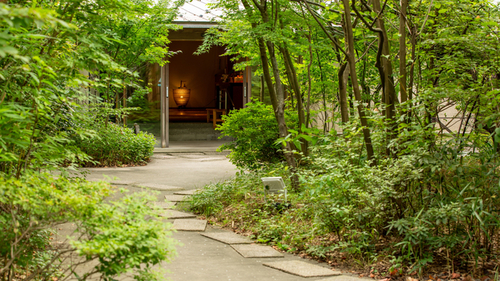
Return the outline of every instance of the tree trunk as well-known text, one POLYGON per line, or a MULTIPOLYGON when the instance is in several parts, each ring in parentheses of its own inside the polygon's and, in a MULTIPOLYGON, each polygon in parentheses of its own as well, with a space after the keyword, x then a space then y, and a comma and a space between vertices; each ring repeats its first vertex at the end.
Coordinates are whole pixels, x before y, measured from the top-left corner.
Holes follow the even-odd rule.
MULTIPOLYGON (((127 105, 127 90, 126 85, 123 90, 123 102, 122 100, 123 104, 123 108, 125 109, 127 105)), ((123 117, 123 122, 125 128, 127 125, 127 117, 125 114, 123 117)))
MULTIPOLYGON (((286 72, 287 77, 293 92, 297 101, 297 111, 299 119, 299 126, 298 131, 302 134, 302 127, 304 124, 307 128, 307 122, 304 110, 303 100, 298 80, 296 71, 292 61, 291 56, 286 45, 284 46, 280 46, 279 49, 282 54, 284 61, 286 72)), ((301 150, 306 157, 308 153, 308 143, 305 139, 301 139, 301 150)))
POLYGON ((358 102, 357 108, 361 124, 363 128, 363 133, 367 154, 368 161, 371 161, 370 165, 375 165, 374 153, 372 144, 371 139, 371 135, 365 115, 364 108, 362 101, 356 70, 355 62, 354 43, 354 39, 351 18, 349 0, 342 0, 344 6, 345 28, 346 34, 345 34, 347 46, 348 46, 347 59, 349 64, 350 74, 353 90, 355 98, 358 102))
POLYGON ((399 32, 400 36, 399 41, 399 58, 400 56, 399 65, 400 76, 399 81, 401 102, 403 103, 408 100, 407 88, 407 84, 406 59, 406 14, 407 4, 408 0, 400 0, 400 13, 399 32))
MULTIPOLYGON (((288 135, 288 131, 285 118, 284 93, 283 85, 282 85, 279 72, 279 68, 276 57, 274 44, 269 41, 265 41, 263 37, 259 36, 257 39, 261 61, 263 68, 264 77, 268 88, 276 119, 279 127, 279 136, 283 138, 288 135), (273 70, 273 74, 275 81, 275 86, 273 82, 269 68, 269 64, 268 55, 266 51, 266 46, 267 49, 273 70)), ((295 192, 300 189, 298 177, 296 174, 296 163, 292 153, 292 149, 291 145, 288 141, 285 147, 285 157, 287 164, 290 167, 292 188, 295 192)), ((259 4, 255 1, 252 2, 256 6, 260 13, 263 23, 269 23, 269 17, 265 6, 259 4)), ((248 17, 253 17, 254 15, 251 5, 246 0, 242 0, 243 6, 248 13, 248 17)), ((253 28, 257 27, 256 23, 252 23, 253 28)))
MULTIPOLYGON (((285 117, 284 90, 281 80, 279 72, 279 66, 276 57, 274 44, 267 40, 266 44, 270 59, 273 70, 273 74, 275 82, 276 88, 276 95, 277 105, 274 109, 279 128, 279 134, 281 138, 285 138, 288 134, 288 129, 286 123, 285 117)), ((285 158, 292 174, 291 179, 292 185, 292 189, 297 192, 300 188, 298 177, 296 174, 296 162, 294 157, 292 153, 292 148, 290 142, 286 142, 285 153, 285 158)))
POLYGON ((412 63, 410 69, 409 85, 408 90, 408 99, 410 100, 414 99, 413 98, 414 89, 413 91, 414 84, 414 76, 416 60, 416 45, 417 27, 413 25, 411 35, 411 43, 412 63))
MULTIPOLYGON (((386 155, 391 155, 392 154, 388 146, 390 141, 395 138, 396 134, 395 130, 396 126, 395 121, 395 104, 397 100, 393 77, 392 78, 393 73, 392 64, 390 58, 390 51, 389 42, 386 29, 385 28, 385 24, 381 15, 376 22, 378 28, 381 32, 381 36, 383 37, 382 51, 382 55, 381 60, 383 68, 383 83, 384 87, 383 90, 384 94, 385 110, 385 114, 387 125, 387 142, 386 155)), ((373 0, 373 4, 374 12, 378 14, 381 13, 382 9, 380 5, 380 0, 373 0)))
POLYGON ((347 61, 346 63, 342 64, 338 72, 339 94, 341 116, 341 120, 343 124, 349 122, 349 113, 347 97, 347 80, 349 76, 349 72, 348 63, 347 61))

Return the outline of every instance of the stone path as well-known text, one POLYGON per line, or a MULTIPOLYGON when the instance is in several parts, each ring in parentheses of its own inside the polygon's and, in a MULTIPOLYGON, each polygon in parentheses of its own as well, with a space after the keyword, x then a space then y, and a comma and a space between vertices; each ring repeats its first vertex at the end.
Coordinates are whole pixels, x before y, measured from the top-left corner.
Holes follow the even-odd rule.
MULTIPOLYGON (((88 179, 93 180, 103 179, 103 173, 113 183, 134 192, 146 190, 155 190, 159 192, 158 199, 155 206, 165 209, 165 220, 171 222, 176 230, 172 237, 183 244, 177 248, 178 255, 171 263, 162 265, 170 272, 165 275, 166 279, 174 281, 215 281, 226 280, 249 281, 257 280, 262 281, 301 281, 305 280, 322 281, 353 281, 372 280, 343 275, 326 264, 300 258, 291 254, 278 252, 271 247, 254 243, 248 238, 214 226, 207 225, 207 221, 196 219, 196 215, 175 210, 176 203, 186 200, 198 189, 211 182, 232 177, 236 172, 236 168, 230 164, 224 155, 213 154, 209 158, 217 158, 216 161, 207 161, 207 154, 195 154, 189 155, 184 152, 180 156, 173 153, 164 152, 164 154, 155 154, 153 161, 146 166, 122 168, 89 169, 88 179)), ((121 281, 132 280, 125 276, 117 279, 121 281)))
MULTIPOLYGON (((283 258, 286 256, 269 246, 252 243, 254 242, 246 237, 227 231, 204 233, 207 226, 207 220, 192 219, 196 215, 172 210, 167 210, 165 216, 170 219, 175 219, 172 227, 178 231, 192 231, 199 232, 200 235, 228 245, 237 252, 244 258, 283 258)), ((326 279, 322 279, 319 281, 360 281, 365 279, 349 276, 342 276, 341 272, 329 268, 326 264, 320 265, 301 260, 286 260, 282 261, 277 261, 262 263, 262 265, 271 268, 293 275, 299 276, 303 278, 318 277, 331 277, 326 279)), ((190 190, 186 191, 174 192, 174 195, 165 195, 166 200, 173 200, 172 204, 180 201, 189 200, 189 196, 200 190, 190 190), (176 197, 176 195, 183 195, 183 197, 176 197)))

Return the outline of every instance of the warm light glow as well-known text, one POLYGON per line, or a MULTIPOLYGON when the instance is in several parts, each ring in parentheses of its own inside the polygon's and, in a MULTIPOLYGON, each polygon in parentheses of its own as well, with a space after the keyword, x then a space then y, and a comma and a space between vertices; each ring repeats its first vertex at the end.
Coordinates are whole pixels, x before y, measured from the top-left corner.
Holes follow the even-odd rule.
MULTIPOLYGON (((179 107, 186 106, 189 100, 190 96, 190 89, 186 88, 185 84, 184 86, 178 87, 178 88, 173 90, 174 95, 173 96, 175 102, 179 107)), ((181 84, 182 86, 182 81, 181 84)))

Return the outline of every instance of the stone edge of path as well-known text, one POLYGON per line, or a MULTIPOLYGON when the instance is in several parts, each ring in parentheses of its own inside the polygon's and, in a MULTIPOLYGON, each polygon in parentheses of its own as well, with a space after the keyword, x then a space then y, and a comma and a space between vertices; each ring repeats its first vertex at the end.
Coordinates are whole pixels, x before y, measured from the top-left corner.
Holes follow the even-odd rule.
POLYGON ((140 183, 135 181, 117 180, 95 179, 90 179, 87 181, 96 182, 102 181, 107 182, 112 185, 116 185, 131 186, 141 188, 146 188, 151 190, 164 191, 181 191, 186 189, 182 187, 166 185, 153 183, 140 183))
POLYGON ((296 260, 289 260, 285 261, 279 261, 263 263, 263 265, 278 270, 294 275, 307 278, 308 277, 324 277, 341 275, 341 272, 332 270, 332 269, 310 263, 304 261, 296 260))
POLYGON ((185 189, 186 188, 175 186, 165 185, 161 184, 149 183, 143 183, 137 184, 138 183, 132 185, 138 187, 143 188, 147 188, 152 190, 163 191, 180 191, 185 189))
POLYGON ((182 195, 165 195, 164 197, 166 201, 175 202, 189 201, 189 200, 188 196, 182 195))
POLYGON ((338 276, 334 276, 318 280, 316 281, 371 281, 369 280, 373 281, 373 279, 363 278, 347 275, 336 275, 338 276))
POLYGON ((195 194, 195 193, 200 191, 200 189, 193 189, 191 190, 185 190, 177 191, 173 192, 173 195, 179 195, 190 196, 195 194))
POLYGON ((176 210, 166 210, 160 215, 163 217, 169 219, 195 219, 196 217, 196 215, 189 213, 183 212, 176 210))
POLYGON ((284 254, 277 251, 271 247, 269 246, 253 244, 232 244, 231 247, 242 256, 245 258, 284 258, 284 254))
POLYGON ((222 232, 214 232, 202 233, 201 235, 203 236, 222 243, 229 245, 244 244, 250 244, 254 242, 248 238, 229 231, 224 231, 222 232))
POLYGON ((175 219, 173 223, 173 229, 177 230, 178 231, 184 231, 199 232, 203 232, 205 231, 207 226, 207 222, 206 220, 192 219, 175 219), (188 224, 192 222, 196 222, 196 223, 199 224, 192 227, 185 226, 188 224))

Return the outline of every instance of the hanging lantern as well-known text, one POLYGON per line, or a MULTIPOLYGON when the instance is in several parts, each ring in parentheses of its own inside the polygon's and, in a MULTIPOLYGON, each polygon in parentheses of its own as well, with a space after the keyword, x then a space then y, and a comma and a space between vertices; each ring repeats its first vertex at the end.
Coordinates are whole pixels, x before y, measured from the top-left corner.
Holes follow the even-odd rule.
POLYGON ((184 81, 181 81, 180 85, 181 86, 176 89, 173 90, 174 95, 173 95, 175 103, 176 103, 178 107, 183 107, 185 108, 189 100, 190 96, 190 89, 187 89, 185 85, 185 83, 183 87, 182 82, 184 81))

